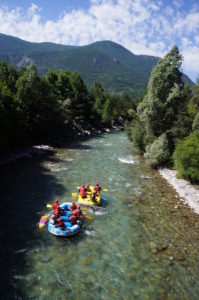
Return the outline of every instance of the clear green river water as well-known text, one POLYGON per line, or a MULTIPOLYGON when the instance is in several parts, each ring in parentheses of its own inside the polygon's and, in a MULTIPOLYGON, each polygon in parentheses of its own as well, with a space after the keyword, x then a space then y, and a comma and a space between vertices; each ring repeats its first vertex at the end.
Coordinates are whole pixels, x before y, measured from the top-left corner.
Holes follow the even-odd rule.
POLYGON ((0 220, 1 228, 0 239, 1 243, 0 254, 1 299, 56 299, 60 300, 71 299, 199 299, 199 217, 183 204, 174 191, 167 183, 138 156, 124 133, 110 133, 77 142, 62 148, 57 148, 47 154, 21 160, 1 167, 0 174, 0 181, 1 197, 0 208, 1 216, 0 220), (92 210, 86 213, 93 217, 92 221, 85 220, 79 235, 69 238, 57 238, 49 233, 46 227, 39 229, 38 224, 41 216, 47 212, 46 204, 54 201, 57 196, 60 202, 72 201, 71 193, 76 191, 76 187, 83 183, 94 184, 97 180, 103 188, 108 188, 108 192, 102 194, 109 199, 99 210, 92 210))

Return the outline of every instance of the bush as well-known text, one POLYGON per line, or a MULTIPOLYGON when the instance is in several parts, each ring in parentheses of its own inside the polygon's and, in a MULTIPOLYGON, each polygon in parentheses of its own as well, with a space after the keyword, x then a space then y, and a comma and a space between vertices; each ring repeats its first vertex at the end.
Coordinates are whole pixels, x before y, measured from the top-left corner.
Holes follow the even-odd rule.
POLYGON ((182 177, 189 180, 193 182, 198 182, 199 180, 199 133, 195 131, 194 131, 184 140, 178 143, 174 152, 174 158, 175 166, 177 167, 178 171, 178 177, 182 177))
POLYGON ((133 126, 132 133, 132 140, 134 145, 138 148, 141 153, 144 153, 145 149, 145 137, 146 131, 145 133, 145 128, 141 122, 137 121, 135 121, 133 126))
POLYGON ((169 160, 170 154, 168 148, 168 141, 165 133, 164 133, 154 141, 151 145, 147 145, 146 147, 146 151, 145 156, 149 164, 150 164, 154 167, 156 167, 164 164, 169 160))
POLYGON ((193 122, 193 127, 192 125, 193 129, 194 130, 195 130, 199 132, 199 112, 198 112, 193 122))

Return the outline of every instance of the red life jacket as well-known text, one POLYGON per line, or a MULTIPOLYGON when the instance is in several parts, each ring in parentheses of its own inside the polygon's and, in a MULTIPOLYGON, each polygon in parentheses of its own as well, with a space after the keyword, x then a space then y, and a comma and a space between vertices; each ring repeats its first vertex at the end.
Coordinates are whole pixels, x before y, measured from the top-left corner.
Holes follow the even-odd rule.
POLYGON ((72 225, 76 224, 77 222, 77 220, 76 215, 75 217, 74 215, 70 217, 70 221, 72 225))
POLYGON ((66 228, 65 227, 65 225, 62 219, 63 218, 59 218, 57 221, 57 226, 61 228, 62 229, 66 228))
POLYGON ((71 213, 75 216, 78 217, 82 216, 82 214, 81 210, 77 209, 76 209, 71 213))
POLYGON ((96 192, 100 192, 101 191, 101 187, 99 186, 95 186, 94 189, 96 192))
POLYGON ((53 210, 55 210, 59 204, 58 204, 54 202, 52 205, 53 210))
POLYGON ((72 203, 71 207, 70 207, 72 211, 76 209, 77 209, 76 205, 72 203))

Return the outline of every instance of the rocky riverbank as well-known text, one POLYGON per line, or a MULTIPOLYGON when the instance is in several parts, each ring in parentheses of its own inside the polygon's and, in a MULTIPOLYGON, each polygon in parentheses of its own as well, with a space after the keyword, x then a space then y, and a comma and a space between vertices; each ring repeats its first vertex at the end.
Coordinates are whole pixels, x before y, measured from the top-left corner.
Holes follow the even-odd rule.
POLYGON ((161 176, 165 178, 170 185, 175 189, 183 201, 188 205, 198 214, 199 214, 199 185, 195 185, 189 184, 191 183, 186 180, 182 179, 178 179, 176 176, 177 172, 176 170, 172 170, 164 168, 163 169, 159 169, 159 172, 161 176))

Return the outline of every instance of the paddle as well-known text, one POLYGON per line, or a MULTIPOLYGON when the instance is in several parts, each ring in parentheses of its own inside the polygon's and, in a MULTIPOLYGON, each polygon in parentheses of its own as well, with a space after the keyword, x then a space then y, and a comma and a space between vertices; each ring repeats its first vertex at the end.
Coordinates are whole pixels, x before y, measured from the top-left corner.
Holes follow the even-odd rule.
POLYGON ((101 198, 103 201, 107 201, 108 199, 108 198, 101 196, 101 198))
POLYGON ((48 221, 50 216, 49 214, 42 216, 39 223, 39 227, 40 229, 43 228, 48 221))

